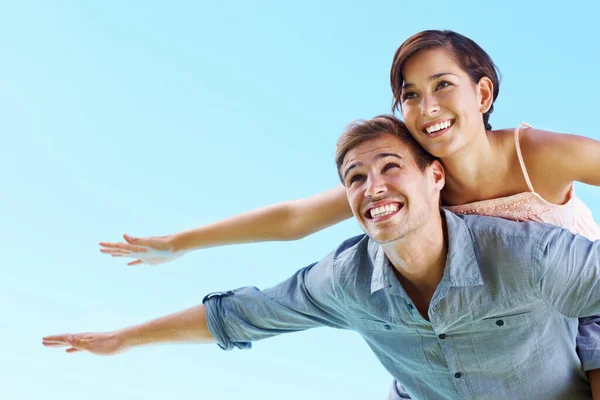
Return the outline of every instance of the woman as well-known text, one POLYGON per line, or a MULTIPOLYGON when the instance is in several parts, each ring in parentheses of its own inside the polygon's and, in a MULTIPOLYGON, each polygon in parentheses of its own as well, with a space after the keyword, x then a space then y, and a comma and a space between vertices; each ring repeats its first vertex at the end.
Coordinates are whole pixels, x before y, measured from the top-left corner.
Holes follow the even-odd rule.
MULTIPOLYGON (((515 129, 493 130, 488 121, 499 92, 499 81, 496 67, 488 54, 470 39, 451 31, 423 31, 406 40, 396 52, 391 70, 391 85, 395 100, 394 108, 399 109, 410 132, 427 151, 440 159, 446 170, 446 184, 442 194, 442 204, 456 213, 471 213, 496 216, 517 220, 532 220, 553 223, 595 240, 600 238, 600 229, 594 221, 588 208, 574 195, 573 186, 575 181, 600 186, 600 142, 582 137, 537 130, 521 125, 515 129)), ((157 264, 168 261, 192 249, 228 244, 272 240, 288 240, 300 238, 350 217, 351 213, 342 185, 310 198, 278 204, 246 213, 204 227, 167 236, 138 239, 125 235, 126 243, 101 243, 101 251, 116 257, 136 257, 129 265, 144 263, 157 264)), ((580 321, 579 352, 584 367, 588 372, 594 397, 600 400, 600 371, 594 369, 593 349, 600 340, 600 330, 592 318, 580 321)))

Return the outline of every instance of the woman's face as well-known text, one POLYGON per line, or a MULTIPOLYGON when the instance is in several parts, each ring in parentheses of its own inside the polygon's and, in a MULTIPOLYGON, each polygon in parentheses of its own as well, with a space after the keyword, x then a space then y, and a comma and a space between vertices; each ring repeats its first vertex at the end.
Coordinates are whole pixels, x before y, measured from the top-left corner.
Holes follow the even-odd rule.
POLYGON ((406 61, 403 71, 404 80, 401 96, 401 108, 405 123, 413 136, 432 155, 443 158, 453 154, 465 146, 478 134, 484 131, 482 109, 488 101, 486 94, 492 82, 488 79, 483 77, 478 84, 474 83, 468 75, 454 60, 450 53, 442 48, 420 51, 406 61))

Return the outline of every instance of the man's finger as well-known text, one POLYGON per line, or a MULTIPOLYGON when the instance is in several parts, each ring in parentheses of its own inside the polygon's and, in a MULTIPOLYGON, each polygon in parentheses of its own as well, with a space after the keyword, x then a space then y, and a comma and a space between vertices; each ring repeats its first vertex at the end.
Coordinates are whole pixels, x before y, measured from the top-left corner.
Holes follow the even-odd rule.
POLYGON ((128 263, 127 264, 127 265, 132 266, 137 265, 143 263, 143 261, 139 259, 128 263))
POLYGON ((46 347, 62 347, 69 346, 69 344, 67 343, 51 342, 43 341, 42 344, 46 347))
POLYGON ((48 336, 43 338, 43 345, 47 347, 60 347, 69 346, 74 347, 81 348, 83 344, 79 338, 75 335, 69 334, 65 334, 61 335, 56 335, 48 336))
POLYGON ((85 342, 81 340, 78 336, 69 334, 68 333, 65 337, 68 344, 74 348, 85 349, 85 342))
POLYGON ((44 343, 45 342, 64 343, 66 343, 67 342, 65 333, 60 335, 50 335, 42 338, 44 343))
POLYGON ((83 349, 75 348, 72 347, 65 350, 68 353, 72 353, 84 351, 83 349))

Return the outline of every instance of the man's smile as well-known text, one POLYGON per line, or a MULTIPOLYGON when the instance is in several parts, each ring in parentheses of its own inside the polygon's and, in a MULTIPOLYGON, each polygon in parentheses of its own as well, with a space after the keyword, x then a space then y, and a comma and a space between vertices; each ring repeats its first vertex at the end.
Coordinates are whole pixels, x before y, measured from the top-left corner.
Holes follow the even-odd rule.
POLYGON ((368 208, 364 214, 367 219, 375 221, 381 221, 387 219, 386 217, 390 217, 395 214, 399 212, 399 210, 403 208, 404 204, 400 202, 393 202, 387 201, 383 203, 381 202, 376 203, 375 205, 368 208))

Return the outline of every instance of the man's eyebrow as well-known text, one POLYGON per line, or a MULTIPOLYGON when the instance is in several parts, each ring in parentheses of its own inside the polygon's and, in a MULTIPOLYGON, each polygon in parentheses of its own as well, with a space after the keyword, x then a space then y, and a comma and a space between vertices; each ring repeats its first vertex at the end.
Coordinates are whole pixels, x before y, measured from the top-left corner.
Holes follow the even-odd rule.
MULTIPOLYGON (((438 73, 433 75, 428 78, 429 81, 432 81, 437 79, 445 75, 450 75, 457 76, 456 74, 448 72, 441 72, 443 73, 438 73)), ((412 87, 415 85, 412 83, 404 82, 402 86, 402 89, 406 89, 407 88, 412 87)))
POLYGON ((398 158, 402 160, 403 158, 400 154, 387 152, 385 153, 381 153, 376 157, 378 158, 393 157, 394 157, 398 158))
POLYGON ((349 166, 348 167, 345 171, 343 175, 344 182, 349 172, 353 169, 363 164, 359 162, 355 162, 349 166))
MULTIPOLYGON (((376 158, 379 159, 387 157, 394 157, 403 160, 402 156, 396 153, 385 152, 377 155, 376 158)), ((345 180, 349 172, 353 169, 359 166, 363 165, 364 164, 360 162, 356 162, 348 166, 343 175, 343 179, 345 180)))

